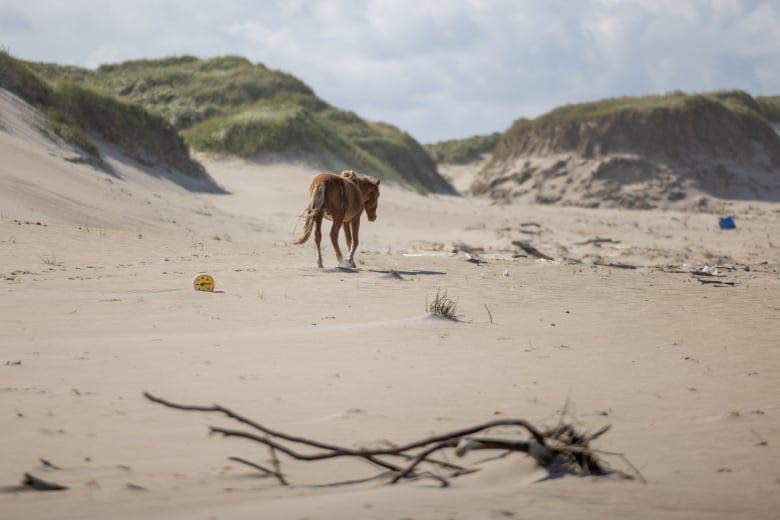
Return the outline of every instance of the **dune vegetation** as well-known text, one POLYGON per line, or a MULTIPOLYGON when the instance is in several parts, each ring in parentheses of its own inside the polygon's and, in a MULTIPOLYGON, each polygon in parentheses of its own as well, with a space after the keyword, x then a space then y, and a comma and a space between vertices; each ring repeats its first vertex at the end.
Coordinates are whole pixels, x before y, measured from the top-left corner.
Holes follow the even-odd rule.
POLYGON ((494 133, 485 135, 477 135, 469 138, 448 140, 425 145, 425 149, 437 163, 464 164, 475 162, 480 160, 486 155, 491 154, 501 137, 501 133, 495 131, 494 133))
POLYGON ((188 148, 179 134, 164 118, 146 110, 136 103, 124 101, 69 79, 45 80, 26 63, 16 59, 4 52, 0 52, 0 85, 35 106, 46 118, 50 129, 61 138, 86 153, 89 160, 98 164, 102 161, 99 148, 90 136, 114 145, 143 164, 160 166, 197 177, 207 177, 202 167, 190 157, 188 148))
POLYGON ((616 98, 562 106, 534 119, 519 119, 501 137, 490 159, 476 176, 469 189, 472 194, 485 195, 502 202, 526 200, 536 203, 593 207, 619 207, 635 209, 665 208, 706 210, 712 206, 712 199, 749 198, 760 200, 777 200, 780 192, 780 137, 778 129, 778 97, 754 97, 742 91, 732 90, 693 94, 675 92, 666 95, 616 98))
POLYGON ((561 106, 534 119, 519 119, 505 132, 422 145, 404 131, 385 123, 367 121, 356 114, 332 106, 320 99, 308 85, 293 76, 234 55, 205 59, 189 56, 138 60, 100 66, 95 70, 55 64, 22 62, 0 52, 0 84, 34 104, 46 115, 53 130, 97 160, 99 153, 90 135, 117 144, 144 163, 161 163, 196 174, 199 167, 189 157, 187 149, 251 159, 301 159, 324 169, 350 168, 407 185, 421 192, 454 193, 453 189, 437 170, 437 163, 469 164, 490 155, 490 165, 519 153, 550 153, 572 149, 587 155, 623 149, 652 153, 678 153, 723 141, 747 151, 750 142, 758 142, 774 156, 780 156, 780 142, 768 122, 780 122, 780 97, 754 97, 742 91, 724 91, 696 94, 677 92, 664 95, 616 98, 561 106))
POLYGON ((333 107, 316 96, 312 89, 293 76, 235 56, 201 59, 189 56, 153 60, 139 60, 102 66, 94 70, 52 64, 32 63, 29 67, 50 81, 67 80, 138 104, 163 117, 178 130, 188 145, 197 150, 252 159, 277 156, 307 160, 323 168, 335 169, 350 168, 411 186, 422 192, 452 192, 452 188, 437 172, 436 164, 421 145, 406 133, 391 125, 367 121, 353 113, 333 107))
POLYGON ((675 92, 670 94, 635 97, 619 97, 584 103, 564 105, 534 119, 521 118, 514 123, 507 134, 543 126, 562 125, 576 122, 597 120, 621 114, 647 115, 663 112, 680 114, 697 110, 705 110, 709 108, 722 108, 732 113, 764 120, 780 120, 780 96, 755 98, 743 91, 731 90, 697 94, 688 94, 681 92, 675 92))
POLYGON ((663 153, 675 156, 686 153, 717 149, 723 153, 738 147, 745 152, 754 142, 758 143, 773 155, 780 157, 780 140, 769 123, 780 120, 780 97, 753 97, 742 91, 734 90, 696 94, 677 92, 665 95, 614 98, 591 102, 561 106, 535 119, 518 119, 500 139, 492 159, 503 160, 510 156, 543 149, 547 152, 577 150, 587 155, 610 152, 620 149, 642 153, 663 153))

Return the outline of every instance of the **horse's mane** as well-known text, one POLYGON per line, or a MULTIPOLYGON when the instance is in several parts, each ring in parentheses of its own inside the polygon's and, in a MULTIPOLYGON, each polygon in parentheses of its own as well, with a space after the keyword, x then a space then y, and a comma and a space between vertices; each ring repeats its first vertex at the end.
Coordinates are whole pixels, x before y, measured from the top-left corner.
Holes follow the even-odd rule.
POLYGON ((368 175, 359 175, 356 171, 352 170, 343 170, 340 175, 345 178, 350 180, 356 183, 360 177, 361 178, 368 180, 376 185, 380 185, 380 179, 372 177, 368 175))

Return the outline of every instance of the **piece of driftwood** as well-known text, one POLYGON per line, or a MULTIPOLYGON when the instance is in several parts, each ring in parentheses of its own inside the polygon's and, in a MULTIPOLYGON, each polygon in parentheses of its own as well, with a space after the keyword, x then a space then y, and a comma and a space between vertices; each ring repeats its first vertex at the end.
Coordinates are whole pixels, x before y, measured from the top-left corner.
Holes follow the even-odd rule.
POLYGON ((623 263, 617 263, 611 262, 607 263, 597 262, 592 265, 603 267, 607 267, 619 269, 634 270, 638 268, 636 265, 623 263))
POLYGON ((63 469, 62 468, 45 459, 41 458, 39 458, 39 460, 43 466, 49 469, 56 470, 58 470, 63 469))
POLYGON ((248 460, 238 457, 228 457, 228 459, 251 467, 260 471, 265 475, 275 477, 281 485, 286 486, 288 485, 288 483, 281 472, 280 473, 278 458, 275 457, 275 453, 271 449, 275 470, 270 469, 248 460))
POLYGON ((56 483, 43 480, 29 473, 25 473, 22 485, 26 488, 38 491, 54 491, 67 490, 67 487, 56 483))
POLYGON ((528 254, 537 258, 551 261, 555 259, 541 252, 533 246, 528 242, 523 240, 513 240, 512 244, 518 247, 528 254))
POLYGON ((387 447, 368 449, 356 449, 322 442, 273 430, 218 404, 205 406, 178 404, 145 392, 144 396, 151 401, 172 409, 222 414, 248 427, 253 431, 238 430, 215 426, 209 426, 210 433, 249 440, 266 446, 272 451, 273 470, 238 457, 230 459, 260 470, 265 475, 274 476, 283 485, 287 485, 281 470, 277 452, 301 461, 317 461, 346 457, 362 459, 382 469, 382 477, 392 484, 409 479, 433 478, 446 488, 450 479, 478 470, 434 458, 435 453, 450 449, 459 457, 476 450, 500 450, 508 453, 519 452, 527 454, 552 475, 611 475, 623 478, 644 480, 640 473, 623 457, 628 466, 633 470, 633 475, 609 468, 597 455, 604 452, 590 448, 588 444, 610 430, 608 425, 591 434, 578 432, 572 425, 560 423, 554 428, 541 430, 525 419, 498 419, 400 445, 388 443, 387 447), (510 430, 516 438, 503 439, 485 435, 498 429, 510 430))
POLYGON ((594 237, 581 242, 575 243, 575 245, 594 245, 601 248, 601 245, 606 243, 611 244, 618 244, 622 242, 619 240, 615 240, 610 238, 594 237))
POLYGON ((726 281, 718 279, 705 279, 697 277, 693 277, 696 279, 702 284, 711 284, 716 287, 720 287, 735 286, 737 282, 730 281, 726 281))
POLYGON ((487 263, 488 262, 484 260, 477 255, 476 254, 472 254, 468 252, 465 252, 466 261, 474 264, 479 265, 487 263))

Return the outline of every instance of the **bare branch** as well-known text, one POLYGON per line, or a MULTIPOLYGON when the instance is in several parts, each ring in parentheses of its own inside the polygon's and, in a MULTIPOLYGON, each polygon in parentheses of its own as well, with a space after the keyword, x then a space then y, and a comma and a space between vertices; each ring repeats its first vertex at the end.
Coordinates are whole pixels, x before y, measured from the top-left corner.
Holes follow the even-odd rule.
POLYGON ((262 472, 267 476, 272 476, 276 478, 282 485, 287 486, 288 484, 279 470, 275 471, 255 463, 239 457, 228 457, 228 460, 230 460, 249 466, 262 472))
POLYGON ((180 410, 219 413, 254 429, 257 433, 214 426, 210 426, 210 432, 229 437, 243 438, 269 447, 273 470, 236 457, 230 459, 250 466, 276 478, 283 485, 288 485, 282 473, 277 451, 300 461, 317 461, 345 457, 353 457, 364 460, 387 471, 382 478, 391 477, 390 484, 412 478, 434 478, 446 487, 450 484, 448 479, 476 471, 475 468, 463 467, 430 457, 435 453, 447 449, 455 449, 455 453, 461 457, 472 450, 501 450, 528 454, 540 465, 552 472, 561 472, 579 475, 615 473, 630 478, 627 474, 608 469, 596 457, 596 452, 619 456, 632 468, 641 481, 646 482, 637 469, 621 454, 591 450, 588 444, 608 431, 610 426, 605 426, 591 434, 581 433, 563 420, 569 405, 568 398, 557 426, 543 432, 524 419, 498 419, 436 435, 401 445, 389 443, 388 447, 369 449, 354 449, 317 441, 276 431, 217 404, 209 406, 185 405, 171 402, 144 392, 145 398, 167 407, 180 410), (519 428, 531 436, 528 440, 519 440, 479 437, 473 436, 499 427, 508 428, 519 428), (446 477, 427 471, 417 471, 421 463, 455 470, 446 477), (400 457, 410 462, 404 467, 388 462, 386 457, 400 457), (303 452, 291 447, 289 443, 298 444, 317 451, 303 452))

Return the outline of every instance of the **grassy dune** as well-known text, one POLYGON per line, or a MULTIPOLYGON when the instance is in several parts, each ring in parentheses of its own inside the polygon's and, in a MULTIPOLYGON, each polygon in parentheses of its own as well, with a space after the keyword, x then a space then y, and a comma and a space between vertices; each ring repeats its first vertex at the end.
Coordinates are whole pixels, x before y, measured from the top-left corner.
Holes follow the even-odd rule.
POLYGON ((179 131, 189 146, 195 149, 249 158, 280 154, 308 159, 325 169, 352 168, 384 178, 392 179, 414 187, 421 191, 450 192, 451 188, 437 172, 436 164, 419 143, 404 132, 390 125, 366 121, 353 113, 337 109, 318 98, 308 86, 293 76, 235 56, 226 56, 204 60, 189 56, 156 60, 141 60, 102 66, 95 70, 52 64, 29 64, 35 71, 51 81, 64 79, 135 102, 162 116, 179 131))
POLYGON ((496 132, 488 135, 479 135, 464 139, 449 140, 425 145, 426 150, 438 163, 465 164, 480 160, 486 154, 491 154, 501 137, 500 133, 496 132))
POLYGON ((163 166, 195 177, 206 177, 203 168, 190 158, 188 148, 176 130, 162 117, 145 110, 136 103, 123 101, 111 95, 107 95, 69 79, 48 81, 35 72, 28 64, 16 59, 4 52, 0 52, 0 85, 32 104, 47 118, 51 130, 68 142, 82 150, 97 164, 101 161, 99 150, 90 135, 117 146, 130 156, 145 164, 163 166))
POLYGON ((595 148, 604 150, 626 147, 636 151, 649 150, 656 152, 678 154, 688 150, 722 148, 727 150, 736 143, 746 150, 752 141, 758 142, 772 153, 780 154, 780 141, 770 126, 771 121, 780 121, 780 97, 753 97, 742 91, 718 91, 699 94, 674 93, 655 96, 613 98, 592 102, 561 106, 535 119, 518 119, 502 136, 495 149, 494 158, 504 158, 538 145, 542 141, 549 143, 547 150, 562 149, 595 148))
POLYGON ((646 114, 658 111, 680 112, 710 106, 719 105, 733 112, 770 120, 780 120, 780 97, 753 97, 743 91, 731 90, 697 94, 688 94, 679 92, 663 95, 612 98, 592 102, 566 105, 557 108, 533 120, 523 119, 517 120, 509 131, 541 126, 565 124, 578 121, 599 119, 621 113, 646 114))

